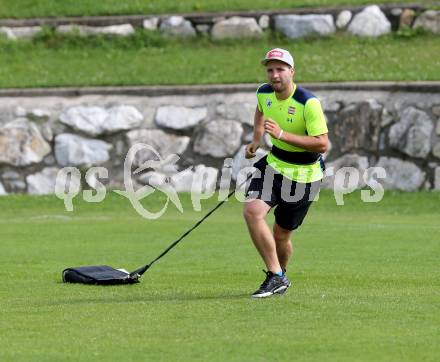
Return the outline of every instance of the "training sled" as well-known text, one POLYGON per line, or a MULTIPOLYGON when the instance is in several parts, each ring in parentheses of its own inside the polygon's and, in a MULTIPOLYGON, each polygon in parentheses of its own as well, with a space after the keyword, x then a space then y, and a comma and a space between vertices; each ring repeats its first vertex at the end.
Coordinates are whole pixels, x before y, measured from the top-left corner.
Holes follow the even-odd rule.
MULTIPOLYGON (((130 273, 123 269, 116 269, 106 265, 96 266, 89 266, 73 267, 64 269, 62 273, 62 281, 68 283, 75 283, 99 285, 110 285, 133 284, 138 283, 141 276, 158 260, 166 254, 195 229, 233 195, 236 189, 234 189, 221 201, 200 220, 175 241, 171 244, 158 256, 148 264, 141 267, 130 273)), ((237 189, 241 188, 253 175, 251 173, 245 181, 238 186, 237 189)))
POLYGON ((102 266, 86 266, 74 268, 68 268, 62 271, 62 275, 63 281, 69 283, 95 284, 100 285, 134 284, 139 282, 139 276, 135 275, 131 276, 131 274, 125 271, 119 269, 115 269, 109 266, 104 265, 102 266))

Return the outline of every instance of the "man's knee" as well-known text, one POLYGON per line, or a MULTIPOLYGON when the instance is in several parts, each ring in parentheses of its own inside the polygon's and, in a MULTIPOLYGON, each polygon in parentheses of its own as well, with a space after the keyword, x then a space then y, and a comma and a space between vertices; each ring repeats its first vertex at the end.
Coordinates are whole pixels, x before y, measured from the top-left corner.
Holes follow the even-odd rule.
POLYGON ((255 221, 257 220, 264 219, 269 209, 270 209, 269 206, 260 200, 253 200, 255 201, 247 202, 245 205, 243 211, 243 215, 246 221, 249 222, 255 221))

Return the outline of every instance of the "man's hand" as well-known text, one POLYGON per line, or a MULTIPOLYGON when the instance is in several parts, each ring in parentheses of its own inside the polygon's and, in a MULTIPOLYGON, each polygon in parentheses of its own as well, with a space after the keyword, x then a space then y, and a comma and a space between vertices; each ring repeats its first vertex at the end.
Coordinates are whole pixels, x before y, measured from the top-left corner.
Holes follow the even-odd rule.
POLYGON ((281 133, 281 129, 278 124, 274 121, 271 119, 269 118, 264 121, 264 126, 265 132, 266 132, 273 137, 279 139, 281 133))
POLYGON ((256 152, 259 147, 259 144, 255 142, 252 142, 246 146, 245 153, 245 158, 248 159, 252 158, 256 156, 256 152))

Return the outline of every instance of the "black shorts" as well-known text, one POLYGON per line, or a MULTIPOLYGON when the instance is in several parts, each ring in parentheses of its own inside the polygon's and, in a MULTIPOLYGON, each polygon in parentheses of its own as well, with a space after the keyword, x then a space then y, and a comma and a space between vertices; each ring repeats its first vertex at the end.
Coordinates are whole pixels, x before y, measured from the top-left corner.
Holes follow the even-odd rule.
POLYGON ((275 207, 274 214, 276 223, 283 228, 289 230, 296 230, 302 223, 314 198, 319 191, 321 180, 311 183, 298 183, 287 178, 278 173, 271 167, 267 163, 266 157, 253 164, 262 174, 252 178, 246 193, 246 199, 259 199, 263 201, 272 208, 275 207))

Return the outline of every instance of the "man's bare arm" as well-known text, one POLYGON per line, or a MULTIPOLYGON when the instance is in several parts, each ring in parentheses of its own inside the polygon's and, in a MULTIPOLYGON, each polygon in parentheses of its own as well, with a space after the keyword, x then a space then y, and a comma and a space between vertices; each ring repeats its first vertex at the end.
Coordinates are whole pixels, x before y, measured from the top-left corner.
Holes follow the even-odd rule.
POLYGON ((328 145, 328 135, 327 133, 316 136, 298 135, 282 131, 278 124, 269 119, 264 121, 264 127, 265 131, 275 138, 282 140, 282 141, 297 147, 302 148, 307 151, 314 152, 323 153, 327 151, 328 145))
POLYGON ((246 146, 246 152, 245 157, 249 159, 249 158, 253 158, 256 154, 257 149, 259 148, 261 139, 264 133, 264 117, 263 113, 259 111, 258 107, 256 107, 254 118, 254 122, 253 139, 251 143, 246 146))

